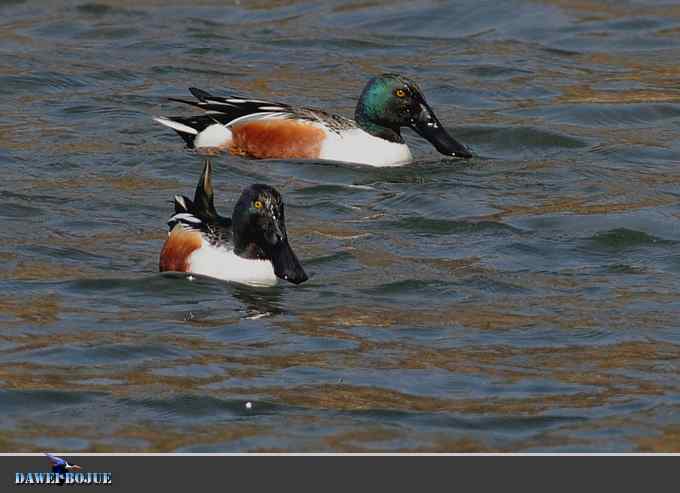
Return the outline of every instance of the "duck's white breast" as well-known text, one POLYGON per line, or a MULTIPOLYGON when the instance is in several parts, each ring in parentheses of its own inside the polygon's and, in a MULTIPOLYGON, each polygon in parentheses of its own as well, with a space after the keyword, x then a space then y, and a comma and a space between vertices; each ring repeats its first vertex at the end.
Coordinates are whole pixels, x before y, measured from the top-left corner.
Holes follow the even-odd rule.
POLYGON ((201 248, 194 251, 189 258, 189 271, 193 273, 207 276, 223 280, 255 285, 271 286, 276 284, 277 280, 272 263, 268 260, 261 260, 245 259, 235 254, 233 250, 220 246, 213 246, 203 238, 201 248))
POLYGON ((412 155, 407 145, 403 143, 394 143, 374 136, 358 128, 342 131, 338 133, 324 129, 328 135, 323 141, 319 158, 328 160, 343 161, 378 166, 397 166, 405 164, 412 160, 412 155))

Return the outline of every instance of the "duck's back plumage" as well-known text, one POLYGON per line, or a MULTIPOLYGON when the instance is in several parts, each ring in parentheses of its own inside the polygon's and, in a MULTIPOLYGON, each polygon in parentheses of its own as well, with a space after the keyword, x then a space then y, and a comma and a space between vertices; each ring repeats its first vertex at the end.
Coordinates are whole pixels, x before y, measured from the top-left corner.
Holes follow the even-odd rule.
POLYGON ((191 87, 190 91, 198 101, 194 101, 177 98, 170 98, 170 100, 198 107, 207 112, 207 116, 225 125, 235 125, 240 122, 250 119, 282 118, 287 119, 292 119, 323 124, 332 131, 346 130, 358 127, 353 120, 317 109, 289 105, 284 103, 245 98, 236 96, 224 97, 213 96, 205 91, 191 87))

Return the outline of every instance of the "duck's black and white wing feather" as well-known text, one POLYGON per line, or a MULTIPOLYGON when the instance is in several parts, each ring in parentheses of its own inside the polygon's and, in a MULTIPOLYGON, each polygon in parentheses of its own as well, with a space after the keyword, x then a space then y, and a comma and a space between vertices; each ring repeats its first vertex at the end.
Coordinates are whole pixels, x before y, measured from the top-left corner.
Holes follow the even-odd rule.
POLYGON ((219 215, 214 207, 214 195, 211 177, 211 162, 206 159, 201 177, 197 185, 193 201, 184 195, 175 195, 174 204, 175 211, 168 221, 169 230, 171 231, 178 225, 187 230, 199 231, 208 240, 212 243, 230 243, 232 238, 232 220, 219 215))
POLYGON ((192 148, 195 136, 211 125, 217 123, 227 126, 255 119, 283 118, 310 121, 322 124, 330 130, 337 131, 356 128, 355 122, 342 116, 311 108, 301 107, 295 107, 287 104, 235 96, 224 97, 214 96, 203 90, 192 87, 190 91, 197 101, 174 98, 168 99, 200 108, 207 113, 205 115, 188 117, 158 117, 154 119, 159 122, 176 130, 192 148))

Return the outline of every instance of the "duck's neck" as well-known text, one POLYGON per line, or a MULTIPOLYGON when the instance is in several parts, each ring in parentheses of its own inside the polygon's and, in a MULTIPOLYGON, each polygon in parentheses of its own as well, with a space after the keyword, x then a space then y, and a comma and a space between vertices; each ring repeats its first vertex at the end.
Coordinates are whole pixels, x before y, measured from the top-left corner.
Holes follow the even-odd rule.
POLYGON ((360 102, 355 112, 355 121, 360 128, 371 135, 395 143, 405 143, 400 133, 399 128, 392 128, 382 125, 367 117, 363 106, 360 102))
POLYGON ((248 225, 236 220, 235 214, 231 221, 233 226, 232 230, 234 249, 234 253, 242 258, 262 260, 268 258, 267 257, 263 249, 259 247, 255 237, 248 225))

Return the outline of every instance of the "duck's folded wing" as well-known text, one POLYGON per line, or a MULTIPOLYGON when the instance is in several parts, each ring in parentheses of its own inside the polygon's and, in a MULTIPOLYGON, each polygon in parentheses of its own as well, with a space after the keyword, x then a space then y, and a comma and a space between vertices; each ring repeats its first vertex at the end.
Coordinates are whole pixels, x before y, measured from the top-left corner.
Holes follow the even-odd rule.
POLYGON ((174 208, 175 212, 168 221, 170 233, 179 225, 186 231, 196 231, 201 233, 210 240, 225 242, 230 241, 232 232, 232 219, 220 216, 217 212, 214 205, 214 194, 211 176, 212 172, 212 166, 210 160, 205 160, 203 170, 197 185, 193 201, 184 195, 176 195, 174 199, 174 208))
MULTIPOLYGON (((192 87, 188 90, 195 96, 198 101, 189 100, 178 98, 168 98, 173 101, 179 102, 200 108, 209 114, 205 116, 213 117, 222 124, 233 124, 236 120, 245 119, 245 117, 256 118, 259 114, 262 117, 279 117, 294 113, 294 109, 289 105, 267 101, 240 97, 236 96, 224 97, 214 96, 200 89, 192 87)), ((201 125, 208 120, 201 120, 201 125)), ((196 121, 193 125, 188 126, 195 128, 196 121)))

